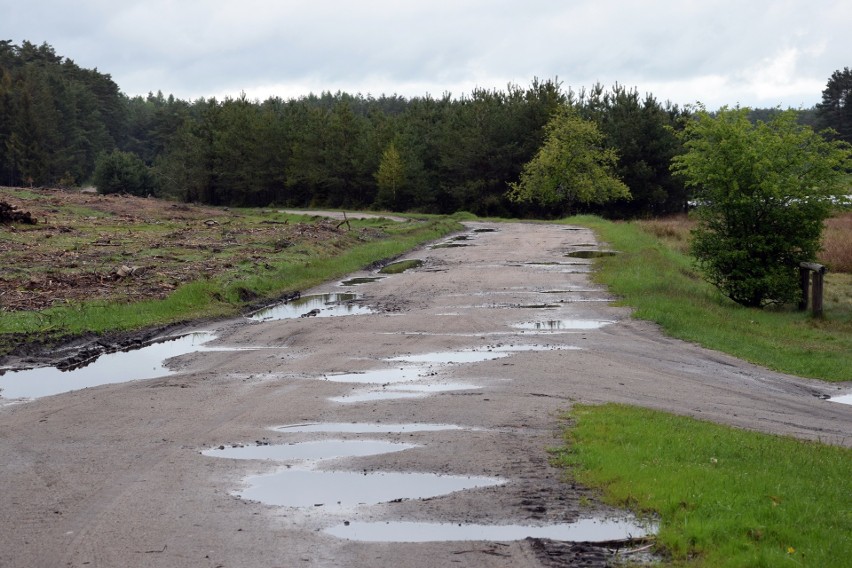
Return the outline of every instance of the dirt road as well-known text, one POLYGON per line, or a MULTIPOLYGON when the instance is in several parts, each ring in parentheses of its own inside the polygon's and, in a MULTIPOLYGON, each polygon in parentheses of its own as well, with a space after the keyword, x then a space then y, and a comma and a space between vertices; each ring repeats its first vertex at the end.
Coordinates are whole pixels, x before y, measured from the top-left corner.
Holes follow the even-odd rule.
MULTIPOLYGON (((374 314, 262 321, 234 320, 215 326, 218 346, 246 349, 195 353, 174 360, 175 374, 162 378, 102 386, 0 407, 0 566, 290 567, 295 566, 602 566, 611 556, 604 547, 498 537, 482 541, 405 543, 350 540, 365 523, 389 523, 381 538, 394 541, 391 529, 423 534, 431 525, 405 525, 400 522, 502 525, 553 525, 596 515, 613 515, 588 492, 561 480, 561 472, 549 466, 547 448, 558 444, 559 415, 573 403, 615 401, 662 409, 747 428, 852 446, 852 407, 821 400, 818 395, 835 394, 838 387, 777 374, 661 335, 651 324, 629 320, 627 309, 610 306, 605 291, 589 283, 589 262, 565 257, 566 251, 589 248, 595 237, 587 230, 537 224, 471 224, 469 238, 450 242, 462 246, 420 249, 409 256, 425 261, 420 268, 350 288, 374 314), (272 461, 238 459, 240 452, 271 450, 294 453, 272 461), (306 462, 310 456, 361 453, 360 457, 306 462), (482 487, 452 492, 437 486, 443 481, 482 487), (382 495, 373 497, 361 485, 374 481, 382 495), (331 424, 311 427, 339 432, 308 432, 293 425, 331 424), (279 480, 279 491, 264 494, 262 484, 279 480), (389 442, 374 450, 363 441, 389 442), (307 444, 334 440, 350 443, 307 444), (385 432, 367 431, 382 424, 385 432)), ((310 292, 342 292, 336 282, 310 292)))

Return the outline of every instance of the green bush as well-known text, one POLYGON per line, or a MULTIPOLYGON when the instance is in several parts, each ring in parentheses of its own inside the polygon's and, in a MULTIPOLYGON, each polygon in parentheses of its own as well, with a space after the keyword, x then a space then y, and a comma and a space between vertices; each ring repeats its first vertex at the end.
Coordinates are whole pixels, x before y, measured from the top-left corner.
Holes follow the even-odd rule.
POLYGON ((99 193, 105 194, 116 193, 126 193, 139 196, 153 195, 157 193, 155 179, 149 169, 141 159, 133 153, 115 150, 110 153, 102 153, 97 157, 94 175, 94 184, 97 188, 99 193))

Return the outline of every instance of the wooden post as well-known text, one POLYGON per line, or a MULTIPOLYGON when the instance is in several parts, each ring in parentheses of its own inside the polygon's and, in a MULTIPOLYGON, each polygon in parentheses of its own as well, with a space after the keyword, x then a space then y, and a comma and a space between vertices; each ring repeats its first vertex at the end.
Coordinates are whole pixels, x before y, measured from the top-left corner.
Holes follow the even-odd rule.
POLYGON ((801 312, 807 309, 809 298, 810 270, 805 267, 800 265, 800 279, 802 294, 798 307, 801 312))
POLYGON ((825 266, 816 263, 802 262, 800 265, 800 275, 802 286, 803 298, 799 305, 801 309, 806 309, 808 298, 808 286, 810 273, 813 273, 813 277, 812 308, 814 317, 821 317, 823 313, 823 297, 825 266))

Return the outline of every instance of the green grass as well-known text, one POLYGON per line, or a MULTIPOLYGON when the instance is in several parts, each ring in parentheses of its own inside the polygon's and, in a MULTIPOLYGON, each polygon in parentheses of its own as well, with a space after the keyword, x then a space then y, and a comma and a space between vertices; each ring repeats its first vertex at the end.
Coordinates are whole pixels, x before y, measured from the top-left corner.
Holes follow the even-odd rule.
POLYGON ((597 259, 595 279, 606 286, 620 298, 619 304, 635 307, 634 317, 656 322, 671 336, 694 342, 776 370, 801 376, 832 381, 851 380, 852 376, 852 312, 849 301, 826 302, 824 319, 814 319, 809 313, 786 309, 756 309, 742 307, 721 296, 716 289, 705 282, 694 268, 690 257, 669 247, 631 223, 611 223, 595 217, 574 217, 566 221, 592 228, 609 248, 620 251, 620 255, 597 259))
POLYGON ((428 221, 413 223, 363 222, 362 226, 381 226, 386 235, 381 239, 365 241, 343 249, 327 247, 321 242, 293 250, 280 257, 271 257, 261 271, 254 263, 241 264, 238 269, 214 278, 202 278, 179 287, 165 299, 136 302, 83 302, 67 304, 36 312, 28 311, 6 313, 0 320, 0 351, 12 347, 22 338, 35 338, 49 342, 82 334, 132 330, 204 318, 232 316, 237 314, 251 303, 274 299, 290 292, 303 290, 383 260, 393 258, 419 245, 460 229, 460 224, 446 218, 434 218, 428 221))
POLYGON ((852 553, 852 493, 848 490, 852 472, 852 450, 735 429, 644 409, 611 404, 602 406, 575 406, 568 418, 575 423, 566 431, 564 447, 555 452, 557 462, 569 469, 570 476, 585 485, 600 489, 606 502, 659 518, 660 527, 656 545, 675 565, 723 567, 848 566, 852 553))

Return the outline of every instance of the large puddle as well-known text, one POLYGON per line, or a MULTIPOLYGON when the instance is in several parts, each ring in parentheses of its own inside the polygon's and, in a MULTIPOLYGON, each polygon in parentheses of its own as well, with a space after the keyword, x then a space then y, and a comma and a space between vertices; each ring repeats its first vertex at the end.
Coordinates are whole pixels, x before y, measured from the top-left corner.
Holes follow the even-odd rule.
POLYGON ((358 295, 351 293, 334 293, 330 294, 322 294, 308 295, 276 305, 253 314, 249 318, 255 321, 266 321, 301 318, 306 317, 328 317, 348 315, 358 315, 375 313, 370 308, 354 303, 358 295))
POLYGON ((340 282, 340 285, 346 287, 358 286, 359 285, 366 284, 378 281, 385 277, 379 276, 375 277, 357 277, 345 280, 340 282))
POLYGON ((515 525, 496 525, 414 522, 354 522, 335 526, 325 530, 327 534, 349 540, 365 542, 410 542, 463 541, 502 541, 521 540, 527 538, 543 538, 567 542, 601 542, 640 538, 648 536, 656 531, 656 527, 644 525, 627 519, 583 519, 576 522, 541 526, 515 525))
POLYGON ((844 404, 852 405, 852 394, 845 395, 837 396, 829 398, 830 401, 839 403, 844 404))
POLYGON ((375 472, 371 473, 288 469, 276 473, 249 477, 247 481, 248 487, 237 494, 244 499, 252 500, 275 506, 302 508, 322 507, 340 509, 412 499, 422 499, 431 498, 459 491, 500 485, 505 483, 503 479, 488 477, 440 475, 428 473, 375 472))
POLYGON ((566 320, 553 320, 526 322, 515 324, 511 327, 524 330, 545 331, 578 330, 589 330, 598 329, 616 322, 607 320, 580 320, 568 319, 566 320))
POLYGON ((9 372, 0 377, 0 396, 7 399, 33 399, 100 385, 127 382, 135 380, 156 378, 173 374, 164 363, 170 358, 198 351, 215 351, 228 349, 204 347, 204 344, 214 339, 216 335, 206 332, 199 332, 156 343, 134 350, 117 352, 103 355, 86 366, 66 371, 62 371, 55 367, 47 367, 9 372))
POLYGON ((322 460, 346 457, 356 457, 376 455, 396 452, 418 447, 413 444, 395 443, 376 440, 324 440, 317 441, 278 445, 252 445, 232 447, 221 447, 202 451, 203 456, 248 460, 290 461, 295 460, 322 460))
POLYGON ((306 423, 277 426, 272 429, 276 431, 288 433, 370 433, 382 434, 428 432, 466 429, 461 426, 440 424, 422 424, 418 423, 402 424, 358 423, 306 423))
POLYGON ((440 365, 483 362, 504 357, 510 353, 482 351, 447 351, 413 355, 400 356, 386 359, 390 361, 418 364, 436 364, 440 365))

